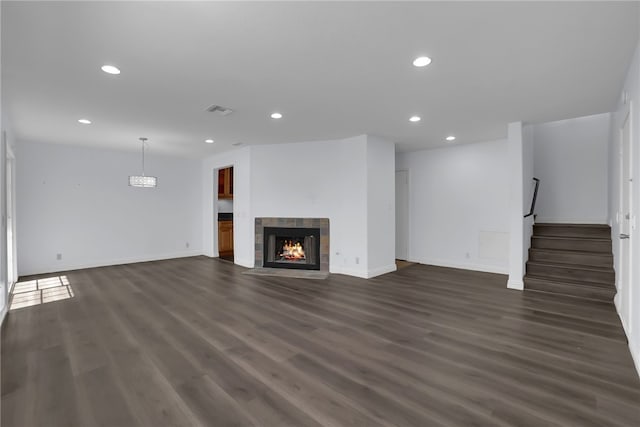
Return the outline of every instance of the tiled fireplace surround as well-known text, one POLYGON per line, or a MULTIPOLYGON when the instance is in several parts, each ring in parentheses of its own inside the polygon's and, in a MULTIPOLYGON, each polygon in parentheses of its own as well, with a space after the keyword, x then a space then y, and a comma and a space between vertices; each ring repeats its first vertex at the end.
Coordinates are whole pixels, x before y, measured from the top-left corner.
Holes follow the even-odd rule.
POLYGON ((330 252, 329 239, 329 218, 283 218, 263 217, 261 218, 255 218, 255 268, 262 268, 264 256, 263 252, 264 244, 264 227, 308 228, 320 228, 320 271, 329 272, 329 256, 330 252))

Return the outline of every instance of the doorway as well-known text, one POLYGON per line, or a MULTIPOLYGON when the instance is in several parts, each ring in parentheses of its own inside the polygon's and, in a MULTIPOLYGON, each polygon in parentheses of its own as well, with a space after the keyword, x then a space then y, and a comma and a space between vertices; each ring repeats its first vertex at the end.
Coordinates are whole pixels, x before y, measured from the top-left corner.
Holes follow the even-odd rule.
POLYGON ((621 132, 620 165, 621 165, 620 184, 620 203, 619 226, 620 230, 619 241, 619 251, 620 257, 618 269, 620 277, 620 309, 622 322, 628 335, 631 333, 631 300, 632 266, 631 262, 632 258, 632 247, 630 242, 632 235, 631 219, 632 215, 631 209, 632 203, 632 178, 633 174, 632 167, 631 122, 631 105, 622 125, 621 132))
POLYGON ((229 167, 221 168, 217 170, 217 191, 216 202, 217 220, 218 252, 219 258, 229 261, 234 262, 234 229, 233 206, 234 182, 234 169, 232 165, 229 167))
POLYGON ((396 171, 395 180, 396 228, 396 244, 395 259, 406 261, 409 257, 408 249, 409 245, 409 195, 408 170, 396 171))

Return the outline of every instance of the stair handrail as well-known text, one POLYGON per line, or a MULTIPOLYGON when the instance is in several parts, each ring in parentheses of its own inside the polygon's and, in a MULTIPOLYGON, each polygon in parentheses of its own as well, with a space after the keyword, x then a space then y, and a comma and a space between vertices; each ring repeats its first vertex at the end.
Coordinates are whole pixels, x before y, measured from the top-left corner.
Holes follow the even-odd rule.
POLYGON ((534 213, 537 197, 540 180, 535 177, 531 178, 536 182, 531 205, 530 210, 528 214, 524 215, 524 219, 535 214, 534 213))

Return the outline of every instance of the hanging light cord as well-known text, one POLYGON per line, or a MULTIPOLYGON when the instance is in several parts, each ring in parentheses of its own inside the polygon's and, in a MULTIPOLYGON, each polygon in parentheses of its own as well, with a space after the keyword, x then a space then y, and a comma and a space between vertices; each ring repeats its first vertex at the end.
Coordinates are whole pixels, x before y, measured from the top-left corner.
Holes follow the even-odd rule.
POLYGON ((149 138, 141 137, 138 139, 141 140, 142 144, 142 175, 144 178, 145 174, 145 144, 148 139, 149 138))

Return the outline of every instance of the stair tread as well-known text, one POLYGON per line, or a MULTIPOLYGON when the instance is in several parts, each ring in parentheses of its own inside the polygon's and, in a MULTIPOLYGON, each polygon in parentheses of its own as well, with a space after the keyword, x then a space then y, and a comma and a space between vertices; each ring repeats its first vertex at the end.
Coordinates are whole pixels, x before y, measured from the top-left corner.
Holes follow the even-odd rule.
POLYGON ((524 278, 525 282, 528 279, 543 281, 549 284, 555 284, 566 285, 589 288, 611 290, 616 290, 615 284, 610 283, 596 282, 592 282, 578 281, 570 279, 559 279, 551 278, 544 276, 536 276, 538 275, 527 274, 524 278))
POLYGON ((552 295, 555 297, 559 297, 575 299, 596 303, 600 303, 613 304, 613 300, 609 300, 594 298, 592 298, 567 294, 560 292, 553 292, 541 290, 533 289, 526 289, 525 287, 525 292, 533 292, 541 294, 552 295))
MULTIPOLYGON (((559 267, 569 268, 576 267, 576 265, 579 269, 582 264, 578 264, 574 262, 570 261, 557 260, 551 261, 541 260, 532 260, 531 258, 526 262, 537 263, 543 263, 547 264, 549 263, 553 263, 553 265, 557 265, 559 267)), ((611 271, 614 267, 608 266, 589 265, 590 267, 601 268, 608 268, 607 272, 611 271)), ((609 265, 613 264, 610 261, 609 265)))
POLYGON ((538 235, 534 234, 532 238, 537 239, 541 239, 564 240, 585 240, 603 242, 607 242, 611 241, 611 237, 601 238, 593 237, 571 236, 566 236, 544 235, 538 235))
POLYGON ((545 261, 527 261, 528 264, 544 266, 558 267, 563 268, 569 268, 583 270, 587 271, 602 272, 608 272, 613 273, 614 269, 611 267, 600 267, 591 265, 571 264, 553 262, 545 261))
POLYGON ((615 284, 615 272, 613 265, 611 226, 604 224, 588 224, 534 223, 526 275, 524 276, 525 290, 545 294, 607 303, 611 303, 617 291, 615 284))
POLYGON ((530 250, 537 252, 547 252, 560 254, 583 255, 588 255, 612 257, 614 255, 610 252, 592 252, 572 250, 561 249, 547 248, 537 248, 531 247, 530 250))

